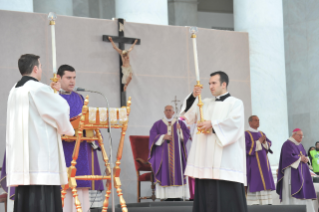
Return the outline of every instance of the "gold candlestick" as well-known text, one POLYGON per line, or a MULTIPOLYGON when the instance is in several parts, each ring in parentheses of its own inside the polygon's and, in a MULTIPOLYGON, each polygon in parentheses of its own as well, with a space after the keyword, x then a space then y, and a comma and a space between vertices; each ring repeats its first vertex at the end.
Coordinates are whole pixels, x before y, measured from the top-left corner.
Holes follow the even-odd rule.
MULTIPOLYGON (((196 34, 198 31, 197 27, 190 27, 189 32, 190 30, 193 45, 194 63, 195 67, 195 71, 197 83, 194 87, 198 87, 203 88, 203 87, 200 82, 200 78, 198 60, 197 47, 196 38, 197 38, 196 34)), ((203 108, 202 110, 203 103, 201 97, 201 95, 198 95, 198 104, 200 115, 200 120, 198 123, 204 122, 205 121, 203 117, 203 108)), ((208 130, 206 131, 197 127, 198 131, 197 134, 203 133, 207 134, 212 133, 208 130)))

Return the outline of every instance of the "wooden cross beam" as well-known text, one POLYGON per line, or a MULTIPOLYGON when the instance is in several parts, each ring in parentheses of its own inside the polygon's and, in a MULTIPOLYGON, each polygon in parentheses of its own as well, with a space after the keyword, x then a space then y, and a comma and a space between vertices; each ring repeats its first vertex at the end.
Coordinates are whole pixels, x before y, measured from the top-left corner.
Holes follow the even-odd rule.
MULTIPOLYGON (((118 36, 107 35, 103 35, 102 37, 103 41, 108 42, 110 42, 109 39, 110 36, 116 44, 117 42, 118 44, 119 49, 124 50, 125 50, 125 44, 132 44, 136 41, 134 40, 138 40, 139 41, 135 44, 138 45, 140 45, 141 41, 140 39, 134 38, 129 38, 124 36, 124 19, 117 19, 118 23, 118 36)), ((122 69, 122 65, 123 65, 121 57, 121 55, 119 55, 120 61, 120 96, 121 106, 126 106, 127 99, 126 98, 126 93, 124 90, 124 85, 121 80, 123 76, 122 69)))

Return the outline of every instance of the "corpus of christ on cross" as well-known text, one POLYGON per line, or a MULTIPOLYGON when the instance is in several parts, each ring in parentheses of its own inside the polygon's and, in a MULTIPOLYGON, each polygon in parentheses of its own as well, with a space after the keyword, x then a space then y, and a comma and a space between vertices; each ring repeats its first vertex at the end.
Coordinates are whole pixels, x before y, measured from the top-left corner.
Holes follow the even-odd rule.
MULTIPOLYGON (((124 36, 124 24, 125 20, 123 19, 116 19, 118 23, 118 36, 106 35, 102 35, 103 41, 110 42, 109 37, 114 41, 112 42, 118 43, 118 48, 123 51, 125 50, 125 44, 134 44, 140 45, 141 41, 140 39, 134 38, 129 38, 124 36), (138 40, 137 41, 137 42, 134 41, 138 40)), ((122 59, 122 55, 119 55, 120 59, 120 96, 121 106, 126 106, 126 101, 127 103, 126 96, 126 92, 124 88, 125 86, 126 85, 122 83, 123 72, 122 67, 123 63, 122 59)))

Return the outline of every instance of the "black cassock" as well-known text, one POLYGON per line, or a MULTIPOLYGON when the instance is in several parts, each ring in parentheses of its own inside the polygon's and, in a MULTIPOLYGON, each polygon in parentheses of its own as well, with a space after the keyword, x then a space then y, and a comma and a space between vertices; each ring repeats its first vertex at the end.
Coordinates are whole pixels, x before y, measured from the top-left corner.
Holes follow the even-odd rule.
POLYGON ((247 212, 247 206, 244 185, 241 183, 228 181, 208 179, 195 179, 195 192, 193 208, 193 212, 247 212))
POLYGON ((60 186, 54 185, 25 185, 16 187, 15 191, 14 212, 63 212, 61 196, 60 186))

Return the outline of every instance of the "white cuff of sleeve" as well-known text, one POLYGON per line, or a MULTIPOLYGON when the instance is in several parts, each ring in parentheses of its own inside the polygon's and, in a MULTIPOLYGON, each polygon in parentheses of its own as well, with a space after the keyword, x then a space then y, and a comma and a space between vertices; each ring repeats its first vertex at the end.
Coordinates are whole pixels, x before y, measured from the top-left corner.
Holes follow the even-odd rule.
POLYGON ((299 157, 299 159, 292 164, 291 165, 292 168, 297 169, 300 163, 301 159, 301 157, 299 157))
POLYGON ((259 140, 255 141, 256 143, 256 147, 255 151, 259 151, 263 149, 262 148, 261 144, 259 140))
POLYGON ((265 149, 268 150, 269 148, 267 140, 266 142, 262 144, 265 149))
POLYGON ((161 146, 164 141, 164 135, 161 135, 155 144, 155 145, 160 146, 161 146))

